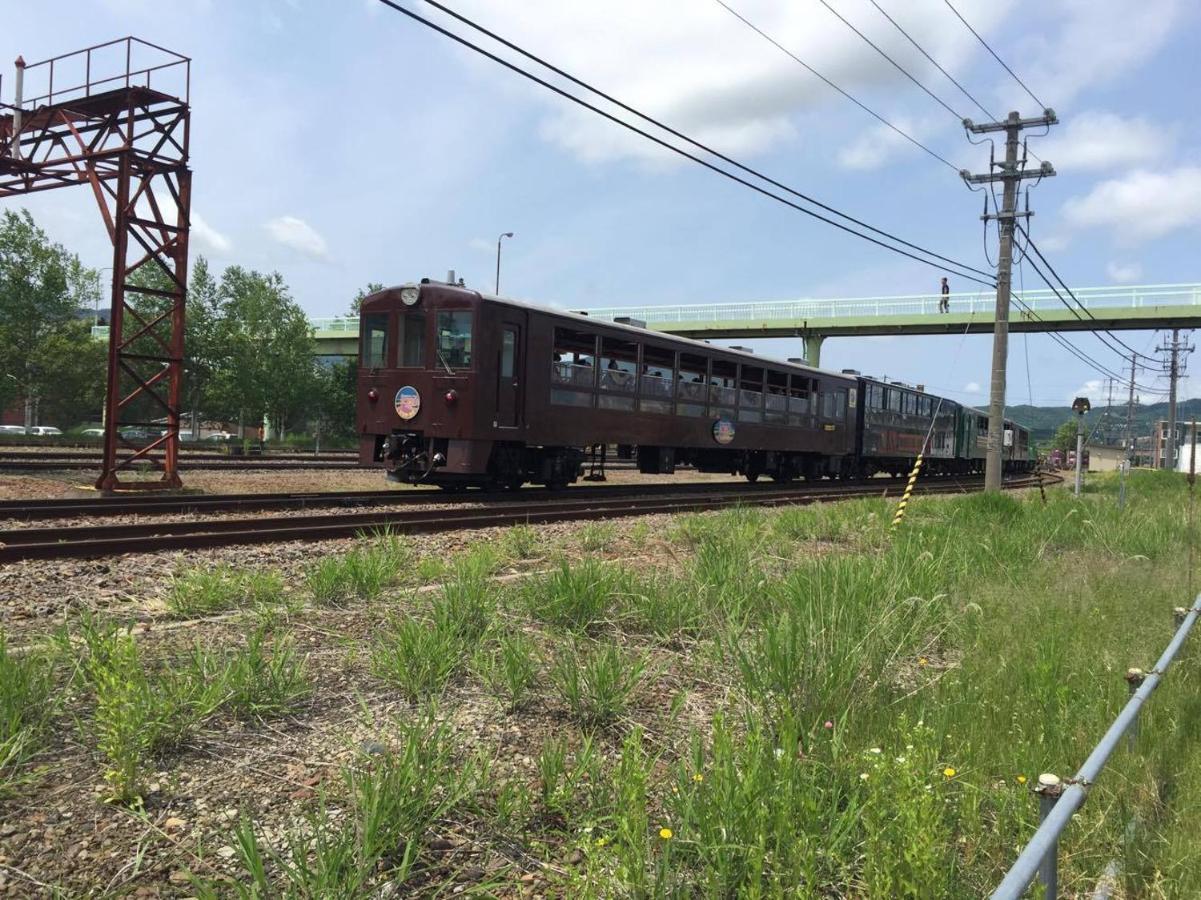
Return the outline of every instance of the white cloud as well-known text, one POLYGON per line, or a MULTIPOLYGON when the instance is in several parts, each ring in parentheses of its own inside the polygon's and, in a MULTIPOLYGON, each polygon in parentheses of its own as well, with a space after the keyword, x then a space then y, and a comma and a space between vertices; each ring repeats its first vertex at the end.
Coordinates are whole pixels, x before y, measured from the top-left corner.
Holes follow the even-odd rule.
POLYGON ((1119 283, 1133 283, 1141 278, 1143 270, 1141 264, 1136 262, 1122 263, 1115 261, 1111 261, 1107 264, 1106 271, 1111 281, 1119 283))
MULTIPOLYGON (((830 110, 849 114, 856 125, 869 123, 866 114, 851 109, 840 95, 714 3, 691 4, 685 15, 677 3, 617 0, 604 4, 561 3, 556 0, 528 0, 519 4, 499 4, 478 0, 462 0, 459 10, 593 85, 721 151, 740 156, 753 155, 794 142, 822 128, 830 110), (803 123, 800 116, 819 110, 825 118, 803 123)), ((817 4, 738 0, 730 5, 795 55, 853 94, 891 96, 920 104, 890 65, 833 15, 817 4)), ((548 114, 538 130, 542 137, 590 163, 624 158, 662 162, 666 151, 586 111, 546 96, 548 114)), ((895 15, 949 71, 962 73, 979 55, 975 39, 939 4, 911 4, 895 15)), ((849 20, 868 30, 881 47, 919 78, 941 77, 905 38, 885 23, 869 5, 843 11, 849 20)), ((977 26, 990 30, 1017 6, 1017 0, 964 0, 963 10, 977 26)), ((471 61, 492 83, 496 78, 485 62, 471 61)), ((615 109, 618 117, 633 118, 615 109)))
POLYGON ((977 394, 981 393, 981 385, 975 381, 970 381, 964 385, 962 392, 969 394, 977 394))
POLYGON ((1111 112, 1085 112, 1068 120, 1065 125, 1053 130, 1051 139, 1038 148, 1039 157, 1050 160, 1060 174, 1075 171, 1096 170, 1149 163, 1165 157, 1175 140, 1174 129, 1166 129, 1142 117, 1124 118, 1111 112))
POLYGON ((495 242, 486 239, 477 237, 468 241, 468 247, 471 249, 481 253, 493 253, 495 250, 495 242))
POLYGON ((304 220, 293 216, 284 215, 271 220, 264 225, 273 240, 282 245, 290 248, 312 259, 324 261, 330 259, 325 239, 304 220))
MULTIPOLYGON (((1064 0, 1056 6, 1063 11, 1063 22, 1046 22, 1037 34, 1029 37, 1008 54, 1001 48, 1002 57, 1007 55, 1017 71, 1043 102, 1065 108, 1084 89, 1114 81, 1152 57, 1172 34, 1185 4, 1177 0, 1140 0, 1136 4, 1125 0, 1064 0)), ((999 76, 999 95, 1010 109, 1030 110, 1032 101, 1011 78, 999 76)), ((1045 3, 1044 7, 1054 16, 1055 6, 1045 3)))
POLYGON ((1091 379, 1082 384, 1075 392, 1065 398, 1065 405, 1070 406, 1076 397, 1087 397, 1093 407, 1103 405, 1107 399, 1107 382, 1100 379, 1091 379))
MULTIPOLYGON (((850 144, 838 152, 837 161, 843 168, 855 170, 869 170, 881 168, 897 151, 907 148, 917 149, 896 131, 884 125, 878 125, 865 131, 850 144)), ((893 121, 897 128, 910 134, 922 140, 922 130, 904 118, 898 118, 893 121)))
POLYGON ((1132 244, 1160 237, 1177 230, 1201 225, 1201 166, 1183 166, 1170 171, 1156 172, 1137 170, 1123 177, 1098 183, 1086 196, 1069 199, 1063 206, 1063 219, 1068 226, 1077 229, 1110 227, 1118 244, 1132 244))
POLYGON ((190 239, 193 249, 213 255, 227 255, 232 249, 232 244, 226 236, 210 226, 199 214, 193 211, 191 214, 190 239))

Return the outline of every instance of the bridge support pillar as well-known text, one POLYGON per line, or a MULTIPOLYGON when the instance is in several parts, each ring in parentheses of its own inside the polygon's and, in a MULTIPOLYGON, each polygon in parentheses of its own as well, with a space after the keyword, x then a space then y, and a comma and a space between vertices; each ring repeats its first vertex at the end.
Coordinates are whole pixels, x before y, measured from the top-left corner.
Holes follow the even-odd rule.
POLYGON ((814 367, 819 367, 820 363, 821 349, 825 336, 820 334, 807 334, 803 336, 803 355, 807 364, 814 367))

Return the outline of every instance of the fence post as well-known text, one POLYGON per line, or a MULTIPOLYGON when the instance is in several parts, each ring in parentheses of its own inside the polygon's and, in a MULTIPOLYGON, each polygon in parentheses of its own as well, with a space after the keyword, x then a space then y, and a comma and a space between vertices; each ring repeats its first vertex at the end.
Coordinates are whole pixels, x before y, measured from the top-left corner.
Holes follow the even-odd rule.
MULTIPOLYGON (((1140 668, 1129 668, 1125 675, 1131 697, 1135 694, 1146 678, 1145 673, 1140 668)), ((1133 752, 1139 733, 1139 720, 1137 715, 1131 723, 1126 735, 1127 749, 1133 752)))
MULTIPOLYGON (((1058 896, 1057 890, 1058 882, 1058 837, 1056 837, 1047 850, 1039 865, 1038 878, 1044 889, 1044 900, 1055 900, 1058 896)), ((1039 809, 1040 825, 1047 819, 1063 791, 1061 780, 1056 774, 1044 773, 1039 776, 1038 783, 1034 790, 1039 799, 1039 809)))

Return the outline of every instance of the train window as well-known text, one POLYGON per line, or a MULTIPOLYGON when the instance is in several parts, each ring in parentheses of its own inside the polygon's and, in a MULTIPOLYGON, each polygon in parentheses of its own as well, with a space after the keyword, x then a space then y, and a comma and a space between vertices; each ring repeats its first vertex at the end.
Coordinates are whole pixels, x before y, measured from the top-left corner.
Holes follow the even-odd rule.
POLYGON ((788 423, 793 426, 801 426, 812 427, 810 398, 812 390, 812 381, 809 377, 795 375, 791 376, 788 398, 788 423))
POLYGON ((788 380, 788 374, 769 370, 767 374, 767 381, 765 401, 765 421, 774 424, 784 424, 787 420, 788 380))
POLYGON ((932 402, 931 398, 927 396, 919 397, 919 414, 924 417, 930 417, 932 414, 932 402))
POLYGON ((388 314, 371 314, 362 317, 362 324, 361 328, 362 338, 361 358, 363 368, 378 368, 387 366, 388 344, 388 314))
POLYGON ((987 434, 989 430, 988 416, 977 416, 977 429, 982 434, 987 434))
POLYGON ((411 311, 399 316, 400 324, 400 367, 422 368, 426 365, 424 348, 425 342, 426 317, 424 312, 411 311))
POLYGON ((706 407, 706 383, 708 361, 705 357, 686 353, 680 354, 678 379, 676 385, 676 396, 677 400, 676 411, 677 415, 701 417, 705 415, 706 407))
POLYGON ((872 409, 883 409, 885 406, 885 388, 881 384, 869 383, 866 389, 866 405, 872 409))
MULTIPOLYGON (((569 385, 576 388, 591 390, 594 386, 596 368, 594 364, 596 344, 595 334, 564 328, 554 328, 552 380, 555 384, 569 385)), ((570 405, 592 405, 588 403, 574 403, 570 405)))
POLYGON ((917 404, 918 399, 915 394, 905 392, 903 400, 904 406, 904 413, 907 415, 916 415, 918 403, 917 404))
POLYGON ((642 411, 668 414, 672 413, 672 402, 676 355, 674 351, 645 344, 643 351, 643 357, 639 390, 640 398, 639 404, 642 411))
POLYGON ((900 412, 902 407, 902 392, 894 387, 887 390, 887 401, 888 409, 894 412, 900 412))
POLYGON ((603 337, 601 343, 599 383, 602 394, 598 399, 598 404, 601 408, 627 410, 634 410, 634 394, 637 377, 638 343, 617 338, 603 337))
POLYGON ((500 364, 500 377, 505 378, 512 378, 515 366, 516 344, 516 328, 509 327, 502 330, 502 342, 500 364))
POLYGON ((834 392, 834 413, 833 418, 839 421, 844 421, 846 417, 847 397, 847 391, 844 389, 840 389, 834 392))
POLYGON ((762 411, 764 396, 764 369, 760 367, 743 365, 740 372, 739 385, 739 410, 738 417, 740 421, 753 422, 759 422, 763 420, 762 411))
POLYGON ((724 360, 713 360, 709 381, 710 389, 711 416, 733 418, 737 399, 736 381, 737 375, 737 364, 724 360))
POLYGON ((436 316, 436 348, 440 366, 453 369, 461 369, 470 368, 472 353, 472 312, 468 310, 439 310, 436 316))

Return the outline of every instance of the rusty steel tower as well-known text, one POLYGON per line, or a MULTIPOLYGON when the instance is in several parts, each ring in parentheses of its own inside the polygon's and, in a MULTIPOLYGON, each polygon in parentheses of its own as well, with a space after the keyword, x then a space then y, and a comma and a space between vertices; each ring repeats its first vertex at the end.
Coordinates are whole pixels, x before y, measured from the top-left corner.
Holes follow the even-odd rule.
POLYGON ((15 83, 8 103, 0 80, 0 199, 75 185, 90 185, 113 246, 103 467, 96 484, 102 490, 179 488, 178 460, 190 211, 189 129, 190 59, 140 39, 128 37, 31 64, 17 58, 15 83), (122 480, 147 465, 162 473, 157 480, 122 480), (148 437, 133 439, 131 425, 148 437))

